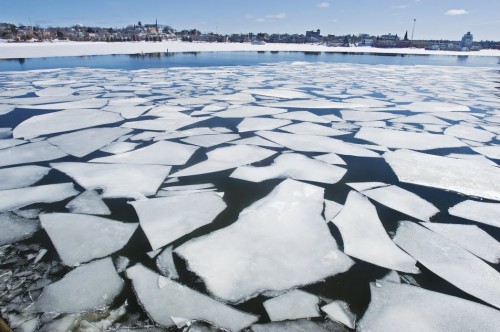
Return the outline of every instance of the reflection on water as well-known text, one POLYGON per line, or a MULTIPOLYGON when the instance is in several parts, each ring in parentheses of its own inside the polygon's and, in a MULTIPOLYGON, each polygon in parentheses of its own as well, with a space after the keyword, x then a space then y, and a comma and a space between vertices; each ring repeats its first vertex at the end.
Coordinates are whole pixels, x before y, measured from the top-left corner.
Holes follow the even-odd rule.
POLYGON ((286 61, 306 61, 334 63, 350 63, 396 65, 430 65, 480 67, 496 67, 499 58, 491 56, 440 55, 385 54, 376 54, 368 51, 361 53, 345 52, 283 51, 227 52, 171 52, 167 52, 147 53, 138 53, 126 55, 96 55, 92 56, 14 59, 0 60, 0 71, 46 69, 81 67, 116 69, 128 69, 133 70, 137 69, 182 67, 231 66, 238 65, 245 66, 286 61))

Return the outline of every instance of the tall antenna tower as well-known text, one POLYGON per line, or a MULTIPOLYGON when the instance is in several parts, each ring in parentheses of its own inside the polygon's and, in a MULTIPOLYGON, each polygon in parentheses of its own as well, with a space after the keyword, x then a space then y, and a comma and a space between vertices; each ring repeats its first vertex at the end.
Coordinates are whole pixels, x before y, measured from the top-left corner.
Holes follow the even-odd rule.
POLYGON ((413 45, 414 30, 415 30, 416 19, 414 19, 412 32, 411 39, 411 44, 413 45))

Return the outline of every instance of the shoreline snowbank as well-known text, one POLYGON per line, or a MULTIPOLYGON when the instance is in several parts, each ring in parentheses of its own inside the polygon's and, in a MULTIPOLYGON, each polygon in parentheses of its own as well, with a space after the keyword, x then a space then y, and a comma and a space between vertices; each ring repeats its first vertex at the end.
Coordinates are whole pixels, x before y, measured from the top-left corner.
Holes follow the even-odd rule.
POLYGON ((254 45, 250 43, 214 43, 169 41, 159 42, 118 42, 114 43, 100 42, 72 42, 62 41, 51 43, 47 42, 39 43, 0 43, 0 59, 37 58, 54 57, 99 55, 155 53, 174 52, 222 52, 261 51, 284 51, 347 53, 373 54, 429 55, 500 56, 500 50, 485 50, 470 52, 444 51, 436 51, 420 49, 400 48, 389 49, 366 47, 331 47, 323 45, 307 44, 276 44, 254 45))

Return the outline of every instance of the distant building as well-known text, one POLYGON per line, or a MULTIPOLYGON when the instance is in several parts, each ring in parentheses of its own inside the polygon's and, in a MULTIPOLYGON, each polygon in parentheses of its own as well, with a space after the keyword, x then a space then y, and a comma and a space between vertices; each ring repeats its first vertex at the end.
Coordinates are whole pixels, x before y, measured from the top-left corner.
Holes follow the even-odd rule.
POLYGON ((462 38, 461 42, 461 46, 468 49, 472 48, 473 42, 473 35, 469 32, 467 32, 462 38))
POLYGON ((315 30, 317 31, 310 30, 312 31, 306 31, 306 38, 311 38, 320 39, 321 37, 320 29, 315 30))

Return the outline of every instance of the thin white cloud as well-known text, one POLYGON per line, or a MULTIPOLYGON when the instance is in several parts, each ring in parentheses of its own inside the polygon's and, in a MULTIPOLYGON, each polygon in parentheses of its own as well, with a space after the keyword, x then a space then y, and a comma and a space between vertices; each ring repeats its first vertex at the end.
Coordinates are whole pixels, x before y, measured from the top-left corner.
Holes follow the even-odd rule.
POLYGON ((326 2, 322 2, 318 4, 317 7, 320 8, 326 8, 330 7, 330 3, 326 2))
POLYGON ((249 14, 245 15, 245 18, 252 20, 255 22, 261 22, 259 23, 266 22, 275 22, 279 20, 282 20, 286 18, 286 13, 279 13, 275 14, 270 14, 266 15, 263 17, 255 17, 249 14))
POLYGON ((286 13, 277 13, 279 14, 274 14, 264 16, 268 19, 284 19, 286 17, 286 13))
POLYGON ((463 9, 451 9, 447 11, 443 14, 450 16, 463 15, 470 13, 467 10, 463 9))
POLYGON ((400 5, 396 5, 392 6, 392 8, 397 9, 404 9, 408 7, 408 5, 404 4, 400 5))

